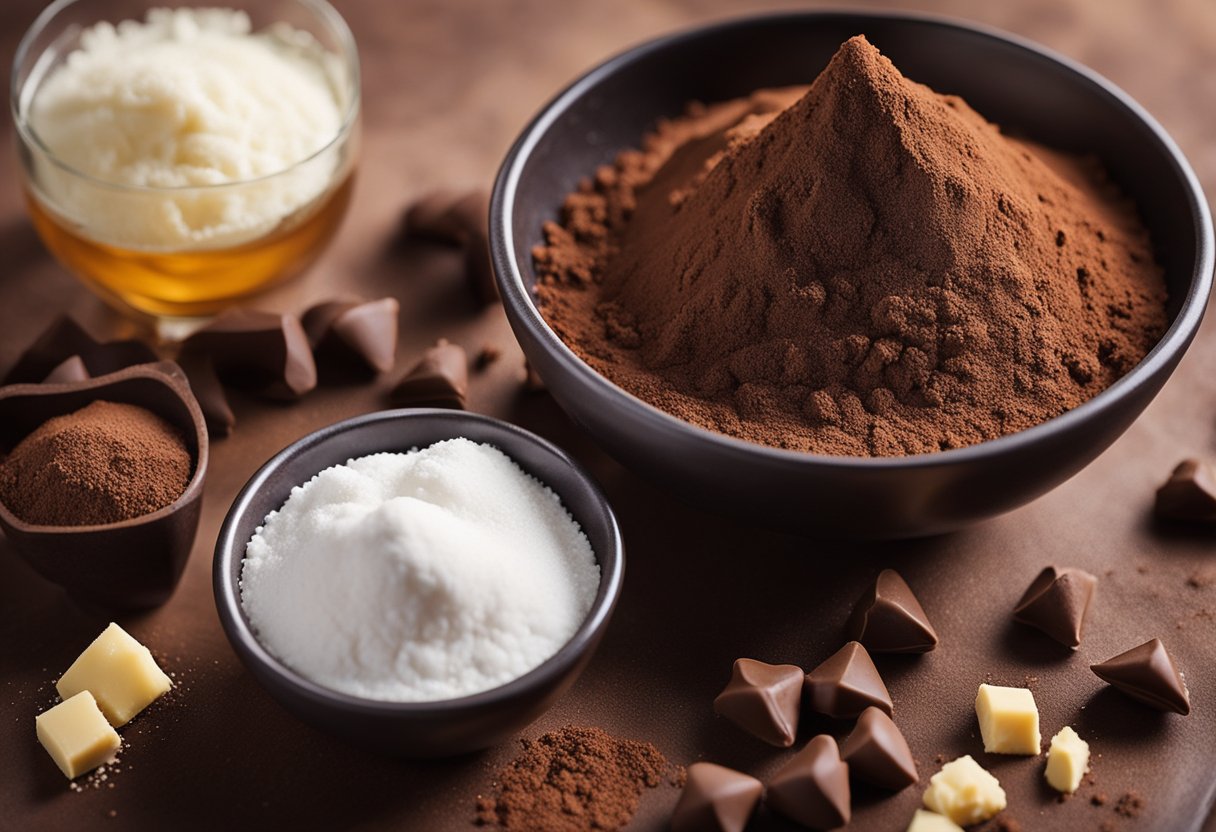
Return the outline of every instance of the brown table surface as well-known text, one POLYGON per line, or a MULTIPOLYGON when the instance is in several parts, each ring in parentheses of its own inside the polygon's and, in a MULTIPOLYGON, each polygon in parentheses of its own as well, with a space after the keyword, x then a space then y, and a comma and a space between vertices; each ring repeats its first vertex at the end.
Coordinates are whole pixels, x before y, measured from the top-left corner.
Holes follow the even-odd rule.
MULTIPOLYGON (((936 770, 936 755, 976 754, 1008 787, 1011 816, 1028 829, 1211 830, 1216 740, 1216 557, 1211 538, 1153 532, 1147 513, 1153 489, 1180 456, 1216 453, 1216 321, 1210 320, 1171 383, 1129 432, 1080 476, 1024 509, 964 532, 934 540, 877 546, 832 544, 781 536, 695 512, 628 473, 591 445, 546 396, 524 395, 517 386, 522 360, 499 307, 480 312, 464 296, 455 253, 391 245, 403 206, 435 186, 488 185, 516 132, 551 94, 582 70, 636 41, 689 24, 748 10, 751 4, 713 0, 517 2, 338 0, 360 43, 365 74, 365 148, 353 207, 336 243, 311 274, 263 304, 292 311, 343 289, 402 299, 401 363, 441 335, 475 349, 488 342, 503 348, 505 358, 472 380, 471 409, 511 419, 555 440, 589 466, 613 500, 626 536, 629 563, 622 601, 598 655, 570 693, 526 734, 577 722, 652 741, 676 763, 710 759, 765 775, 789 755, 766 749, 713 716, 709 705, 739 654, 812 666, 841 645, 841 621, 877 569, 896 565, 916 588, 942 636, 942 647, 921 659, 878 659, 924 778, 936 770), (1023 685, 1032 675, 1047 737, 1070 722, 1093 744, 1095 784, 1063 803, 1040 784, 1042 760, 988 758, 979 752, 971 700, 980 681, 1023 685), (1037 571, 1049 563, 1080 565, 1103 577, 1082 650, 1073 656, 1010 624, 1010 607, 1037 571), (1191 717, 1157 715, 1107 691, 1085 666, 1159 635, 1185 670, 1195 706, 1191 717), (1110 803, 1130 789, 1147 799, 1138 819, 1116 816, 1110 803), (1090 803, 1099 791, 1112 798, 1103 808, 1090 803)), ((319 828, 468 829, 475 797, 516 750, 512 743, 456 761, 417 764, 368 756, 301 724, 275 703, 240 665, 220 630, 211 591, 211 551, 218 527, 236 491, 270 454, 316 427, 382 407, 387 379, 368 387, 320 389, 293 407, 270 407, 238 398, 237 432, 213 445, 199 538, 177 594, 158 611, 120 618, 176 675, 178 693, 127 728, 120 769, 98 787, 73 792, 34 740, 33 716, 53 702, 53 681, 106 622, 73 606, 61 590, 37 577, 0 539, 0 829, 134 828, 160 829, 319 828)), ((1211 193, 1216 193, 1216 145, 1210 108, 1216 99, 1216 5, 1209 0, 1146 3, 1061 0, 975 4, 962 0, 923 0, 915 5, 970 17, 1037 39, 1098 69, 1133 94, 1170 129, 1211 193)), ((102 335, 127 328, 46 255, 22 210, 10 147, 6 147, 0 218, 0 369, 55 316, 70 311, 102 335)), ((902 829, 921 795, 917 786, 889 798, 859 793, 852 829, 902 829)), ((6 65, 39 0, 0 3, 0 60, 6 65)), ((662 829, 677 793, 667 786, 645 796, 633 829, 662 829)))

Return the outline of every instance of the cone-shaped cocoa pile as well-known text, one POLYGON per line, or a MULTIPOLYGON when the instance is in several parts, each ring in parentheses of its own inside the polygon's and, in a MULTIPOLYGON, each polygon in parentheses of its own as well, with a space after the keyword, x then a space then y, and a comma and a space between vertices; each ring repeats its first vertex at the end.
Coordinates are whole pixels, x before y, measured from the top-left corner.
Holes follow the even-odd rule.
POLYGON ((830 454, 902 455, 968 445, 1033 426, 1078 405, 1111 384, 1144 356, 1166 327, 1164 282, 1134 208, 1115 191, 1096 162, 1064 155, 1005 135, 956 97, 940 95, 904 76, 862 36, 847 41, 808 90, 758 94, 745 101, 692 109, 683 119, 662 124, 641 151, 627 152, 568 198, 561 223, 546 226, 547 245, 536 249, 542 310, 560 335, 598 370, 635 395, 696 424, 766 444, 830 454))

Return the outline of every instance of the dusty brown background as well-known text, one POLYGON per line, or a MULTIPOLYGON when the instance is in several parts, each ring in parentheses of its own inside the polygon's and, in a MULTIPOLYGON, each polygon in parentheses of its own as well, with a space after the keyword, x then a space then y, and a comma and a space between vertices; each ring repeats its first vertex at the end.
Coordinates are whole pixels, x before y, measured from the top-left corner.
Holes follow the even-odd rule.
MULTIPOLYGON (((653 741, 676 762, 707 758, 765 775, 786 759, 714 719, 708 705, 739 654, 812 666, 840 645, 840 623, 869 578, 882 566, 897 566, 916 588, 942 636, 942 648, 923 659, 879 659, 924 777, 937 768, 934 758, 979 750, 970 702, 979 681, 1024 684, 1032 676, 1047 736, 1069 721, 1093 744, 1095 785, 1062 804, 1041 784, 1041 760, 984 758, 1010 793, 1010 815, 1028 829, 1186 830, 1203 828, 1216 788, 1212 765, 1216 746, 1216 557, 1212 538, 1154 532, 1146 513, 1153 488, 1180 455, 1216 453, 1216 320, 1210 320, 1172 382, 1127 435, 1082 474, 1041 501, 979 528, 937 540, 873 547, 828 544, 775 535, 694 512, 633 477, 595 449, 546 398, 519 394, 520 358, 500 310, 478 311, 464 298, 453 253, 391 245, 401 209, 412 197, 434 186, 488 184, 514 135, 545 100, 572 77, 615 51, 660 32, 757 8, 740 2, 407 2, 338 0, 360 43, 365 73, 365 149, 353 210, 335 246, 307 278, 265 304, 295 311, 341 287, 402 298, 402 362, 442 334, 474 350, 486 341, 506 349, 504 360, 473 381, 471 407, 534 428, 573 452, 596 473, 615 504, 626 535, 629 563, 623 600, 599 654, 572 692, 528 733, 574 721, 653 741), (1009 608, 1038 569, 1050 562, 1083 566, 1103 576, 1084 647, 1074 656, 1009 625, 1009 608), (1189 718, 1156 715, 1102 689, 1085 666, 1159 634, 1187 673, 1195 709, 1189 718), (1148 805, 1137 820, 1089 804, 1093 792, 1116 797, 1129 788, 1144 793, 1148 805)), ((53 702, 53 680, 106 621, 75 608, 58 589, 37 578, 0 540, 0 829, 330 828, 467 829, 474 797, 514 750, 510 745, 457 761, 416 765, 368 756, 306 728, 281 709, 244 672, 221 633, 210 592, 210 553, 217 528, 235 492, 267 456, 315 427, 380 407, 385 381, 377 387, 320 390, 295 407, 270 408, 239 401, 237 433, 214 444, 199 540, 177 595, 161 610, 121 620, 175 672, 179 690, 127 728, 121 766, 101 787, 74 794, 34 740, 33 716, 53 702)), ((918 6, 984 21, 1034 38, 1093 66, 1137 97, 1175 136, 1211 194, 1216 192, 1216 143, 1210 109, 1216 98, 1216 5, 1210 0, 1040 0, 1000 3, 926 0, 918 6)), ((0 369, 57 313, 70 310, 102 334, 124 327, 46 256, 24 216, 6 134, 0 209, 0 369)), ((887 800, 868 792, 857 795, 853 829, 903 829, 922 790, 913 787, 887 800)), ((0 5, 0 59, 7 69, 16 42, 42 3, 10 0, 0 5)), ((633 829, 661 829, 677 795, 669 788, 647 796, 633 829)))

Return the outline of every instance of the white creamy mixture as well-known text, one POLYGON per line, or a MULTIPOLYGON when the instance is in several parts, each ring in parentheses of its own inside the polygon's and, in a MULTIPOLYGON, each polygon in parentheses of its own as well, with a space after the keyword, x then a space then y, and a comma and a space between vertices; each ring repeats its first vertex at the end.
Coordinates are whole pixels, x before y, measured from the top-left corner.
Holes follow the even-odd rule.
MULTIPOLYGON (((36 84, 27 108, 31 129, 61 162, 101 182, 148 188, 183 188, 240 182, 283 172, 325 147, 340 131, 344 110, 337 61, 307 33, 279 25, 254 34, 247 14, 229 9, 152 9, 144 22, 99 23, 81 33, 80 46, 36 84)), ((43 164, 38 181, 53 206, 98 241, 132 248, 166 250, 227 246, 257 238, 327 190, 338 158, 334 155, 259 185, 237 186, 210 193, 123 195, 43 164)))
POLYGON ((430 701, 477 693, 516 679, 555 654, 584 621, 599 587, 600 571, 588 540, 556 495, 495 447, 457 438, 404 454, 375 454, 329 468, 295 490, 280 510, 270 514, 248 543, 240 584, 242 604, 263 646, 299 673, 328 688, 368 698, 392 701, 430 701))

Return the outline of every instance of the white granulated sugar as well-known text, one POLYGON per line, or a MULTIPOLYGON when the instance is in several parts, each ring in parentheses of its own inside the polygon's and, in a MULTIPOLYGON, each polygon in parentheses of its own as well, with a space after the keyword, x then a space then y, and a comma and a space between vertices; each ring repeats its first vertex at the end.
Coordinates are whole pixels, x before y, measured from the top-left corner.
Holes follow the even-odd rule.
POLYGON ((395 701, 428 701, 463 696, 496 687, 528 672, 556 653, 583 623, 598 589, 601 574, 589 541, 555 494, 495 447, 459 437, 408 453, 374 454, 327 469, 293 492, 280 510, 270 514, 248 543, 240 582, 242 604, 262 644, 287 665, 325 687, 371 699, 395 701))

